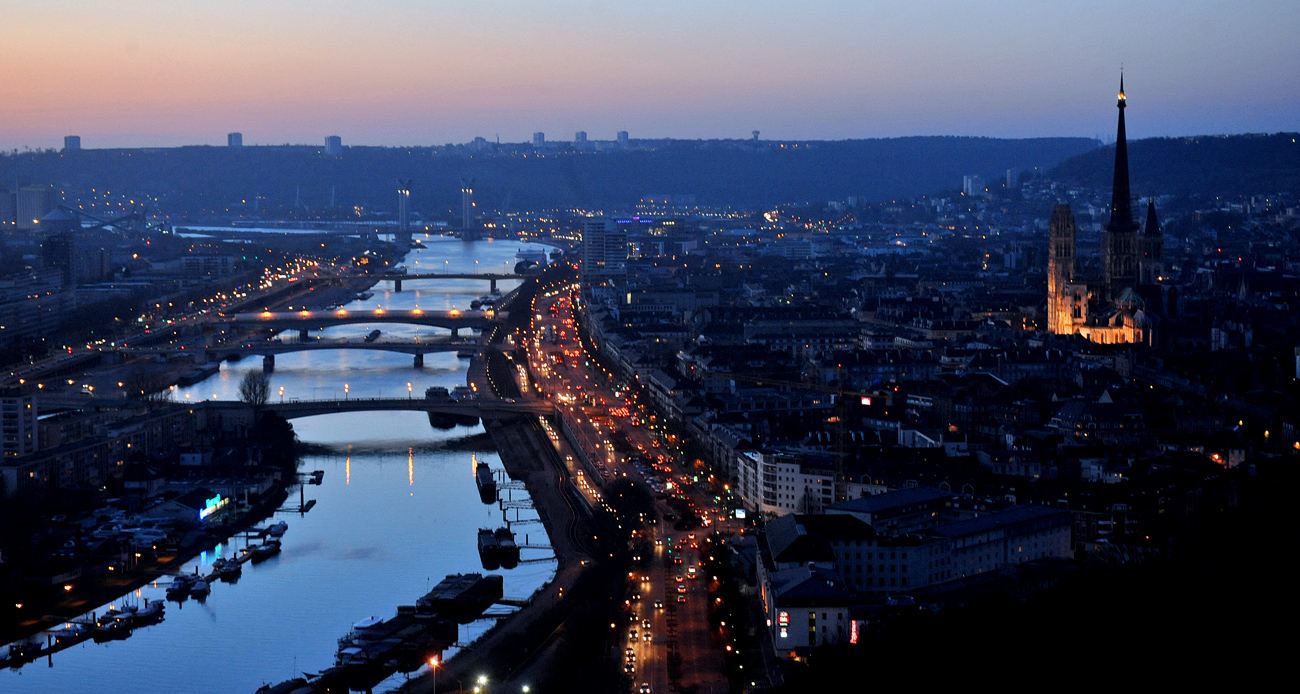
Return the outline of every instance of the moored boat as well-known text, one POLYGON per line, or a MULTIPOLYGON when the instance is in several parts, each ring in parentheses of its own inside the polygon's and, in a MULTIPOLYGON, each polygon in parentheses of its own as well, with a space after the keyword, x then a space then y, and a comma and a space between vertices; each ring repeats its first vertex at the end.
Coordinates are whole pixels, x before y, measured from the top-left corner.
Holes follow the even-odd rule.
POLYGON ((475 467, 475 478, 481 500, 485 503, 491 503, 497 500, 497 489, 496 482, 490 467, 486 463, 478 462, 475 467))
POLYGON ((265 560, 277 554, 281 551, 281 543, 277 540, 268 540, 263 543, 250 548, 249 552, 252 556, 252 561, 255 563, 265 560))
POLYGON ((478 550, 483 568, 487 570, 497 570, 500 566, 499 550, 496 537, 493 531, 489 529, 480 529, 478 532, 478 550))
POLYGON ((268 533, 273 537, 280 537, 284 535, 288 528, 287 521, 281 520, 268 528, 268 533))
POLYGON ((519 548, 515 541, 514 533, 508 528, 503 527, 496 530, 494 534, 496 539, 500 564, 503 568, 512 569, 518 566, 519 558, 519 548))

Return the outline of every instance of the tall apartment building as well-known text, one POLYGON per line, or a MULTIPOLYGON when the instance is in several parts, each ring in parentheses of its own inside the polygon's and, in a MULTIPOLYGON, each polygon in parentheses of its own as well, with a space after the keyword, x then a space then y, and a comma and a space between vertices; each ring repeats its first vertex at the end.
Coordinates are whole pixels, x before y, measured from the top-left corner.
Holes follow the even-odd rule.
POLYGON ((336 135, 325 137, 325 152, 328 156, 339 157, 342 155, 342 146, 341 137, 336 135))
POLYGON ((625 274, 628 255, 628 233, 616 220, 605 218, 594 218, 584 221, 582 231, 583 255, 583 272, 585 277, 599 277, 620 276, 625 274))
POLYGON ((63 150, 64 152, 77 151, 81 149, 81 136, 69 135, 64 137, 64 145, 63 150))
POLYGON ((227 146, 233 148, 243 147, 243 142, 242 133, 237 132, 233 132, 227 134, 227 146))
POLYGON ((16 217, 16 226, 18 230, 27 231, 35 230, 40 227, 40 220, 55 209, 56 205, 55 193, 51 186, 21 186, 16 193, 15 201, 16 217))
POLYGON ((37 409, 32 395, 23 393, 19 388, 0 389, 0 440, 4 458, 13 458, 34 453, 38 447, 37 424, 37 409))
POLYGON ((618 131, 616 136, 616 140, 619 147, 626 148, 629 143, 629 136, 627 131, 618 131))
POLYGON ((533 134, 532 141, 535 148, 541 149, 545 144, 545 137, 543 132, 535 132, 533 134))

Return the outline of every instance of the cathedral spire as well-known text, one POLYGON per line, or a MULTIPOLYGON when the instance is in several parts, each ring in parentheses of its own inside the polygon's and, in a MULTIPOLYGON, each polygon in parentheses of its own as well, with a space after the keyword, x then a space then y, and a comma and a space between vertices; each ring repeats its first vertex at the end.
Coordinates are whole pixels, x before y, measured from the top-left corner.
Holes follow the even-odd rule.
POLYGON ((1146 223, 1144 234, 1148 236, 1161 236, 1160 228, 1154 203, 1154 198, 1149 198, 1146 223))
POLYGON ((1135 230, 1132 213, 1124 111, 1126 107, 1126 98, 1123 87, 1123 76, 1121 72, 1120 91, 1118 97, 1118 118, 1111 212, 1108 229, 1114 232, 1123 232, 1135 230))

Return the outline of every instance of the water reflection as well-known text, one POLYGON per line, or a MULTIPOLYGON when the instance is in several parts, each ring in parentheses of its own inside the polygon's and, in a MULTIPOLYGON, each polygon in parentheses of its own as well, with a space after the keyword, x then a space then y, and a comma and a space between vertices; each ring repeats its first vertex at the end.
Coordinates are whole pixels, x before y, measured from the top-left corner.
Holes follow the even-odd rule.
MULTIPOLYGON (((258 686, 331 666, 338 639, 355 621, 371 615, 390 616, 400 604, 410 604, 447 573, 478 570, 477 528, 502 526, 503 513, 497 506, 480 504, 473 478, 473 462, 480 460, 499 470, 498 455, 447 450, 448 442, 484 433, 481 426, 434 430, 423 412, 343 413, 293 420, 299 439, 338 451, 304 458, 303 470, 325 470, 324 483, 306 489, 318 502, 310 513, 277 515, 289 523, 281 555, 256 564, 248 563, 238 584, 218 583, 204 602, 171 603, 163 623, 135 631, 129 639, 101 644, 87 642, 55 655, 49 668, 43 661, 0 673, 0 690, 8 694, 105 691, 158 692, 253 692, 258 686), (422 481, 422 495, 413 494, 417 471, 422 481)), ((414 369, 409 355, 343 350, 291 353, 277 356, 271 392, 286 400, 339 397, 346 382, 352 397, 420 397, 427 387, 463 385, 465 362, 450 353, 427 354, 424 369, 414 369)), ((521 244, 432 239, 406 259, 412 274, 436 266, 452 271, 497 270, 510 263, 521 244)), ((366 307, 462 309, 487 290, 486 283, 469 280, 406 281, 400 294, 387 282, 378 286, 366 307)), ((221 371, 206 381, 175 391, 177 400, 234 399, 245 371, 262 368, 260 358, 222 364, 221 371)), ((553 575, 554 562, 524 562, 504 575, 507 597, 525 598, 553 575)), ((176 574, 207 570, 217 558, 248 547, 249 539, 238 536, 173 569, 176 574)), ((383 324, 382 329, 396 339, 446 333, 433 328, 383 324)), ((132 600, 163 600, 170 578, 164 578, 129 593, 132 600)), ((458 640, 468 641, 487 629, 488 621, 463 626, 458 640)), ((372 327, 357 325, 329 329, 341 337, 365 335, 372 327)))

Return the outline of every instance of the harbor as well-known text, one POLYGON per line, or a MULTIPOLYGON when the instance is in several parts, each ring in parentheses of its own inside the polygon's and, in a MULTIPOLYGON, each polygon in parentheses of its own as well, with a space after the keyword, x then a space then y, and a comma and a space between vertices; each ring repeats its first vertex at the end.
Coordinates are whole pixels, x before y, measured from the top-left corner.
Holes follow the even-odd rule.
MULTIPOLYGON (((238 534, 169 571, 202 576, 210 591, 207 597, 165 602, 172 576, 163 576, 116 600, 114 604, 166 603, 164 621, 131 631, 131 637, 99 643, 87 638, 17 669, 0 669, 0 690, 10 694, 97 690, 134 691, 247 692, 335 667, 339 640, 365 615, 396 616, 397 608, 428 594, 444 575, 480 570, 477 531, 506 525, 499 505, 482 503, 473 472, 481 461, 496 475, 503 473, 499 454, 489 449, 467 449, 459 442, 484 440, 482 427, 452 422, 448 428, 433 427, 423 412, 353 412, 297 419, 293 423, 299 439, 311 447, 299 469, 321 472, 323 478, 302 500, 295 492, 260 529, 287 521, 278 552, 254 562, 250 548, 270 543, 275 537, 238 534), (218 558, 238 562, 238 575, 220 575, 218 558)), ((281 355, 272 376, 277 400, 282 385, 287 398, 341 397, 347 384, 353 397, 415 396, 435 387, 449 393, 464 385, 467 361, 451 353, 430 355, 422 369, 412 369, 409 357, 370 351, 321 351, 281 355)), ((380 282, 368 304, 397 308, 468 308, 469 301, 484 294, 485 284, 470 280, 409 281, 400 294, 380 282)), ((514 260, 517 244, 433 239, 406 258, 411 266, 427 252, 475 270, 475 260, 500 266, 514 260)), ((501 572, 504 594, 521 601, 553 578, 556 564, 549 551, 526 552, 516 569, 501 572)), ((224 363, 213 377, 177 391, 178 400, 235 399, 244 372, 261 367, 255 359, 224 363)), ((449 660, 498 621, 491 618, 455 624, 456 634, 443 653, 449 660)), ((406 339, 433 329, 384 325, 384 335, 406 339)), ((543 527, 526 526, 533 544, 549 544, 543 527)), ((404 683, 401 672, 374 685, 382 692, 404 683)), ((86 616, 105 611, 103 605, 85 605, 86 616)), ((505 496, 518 500, 527 495, 512 489, 505 496)), ((365 327, 336 329, 365 335, 365 327)), ((45 644, 46 632, 32 639, 45 644)))

